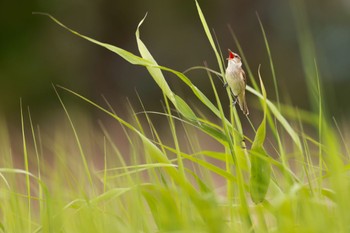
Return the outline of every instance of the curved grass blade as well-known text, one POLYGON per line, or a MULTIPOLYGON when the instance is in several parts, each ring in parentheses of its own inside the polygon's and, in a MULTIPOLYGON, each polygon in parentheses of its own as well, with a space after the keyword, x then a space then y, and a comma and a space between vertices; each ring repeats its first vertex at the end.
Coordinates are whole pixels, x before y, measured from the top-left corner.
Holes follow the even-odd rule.
POLYGON ((175 106, 176 108, 183 116, 192 121, 197 121, 197 118, 195 114, 192 110, 182 98, 174 94, 171 90, 163 75, 163 74, 157 63, 145 45, 140 38, 140 36, 139 29, 142 24, 146 18, 147 14, 145 16, 140 22, 137 28, 136 33, 136 37, 138 48, 142 57, 152 63, 152 66, 146 66, 146 67, 148 71, 155 81, 159 86, 163 92, 175 106))
MULTIPOLYGON (((20 106, 21 120, 22 144, 23 150, 24 164, 26 172, 29 173, 29 162, 28 157, 27 140, 25 134, 24 120, 22 104, 22 100, 20 98, 20 106)), ((32 213, 31 198, 31 185, 30 178, 29 174, 26 174, 26 189, 28 197, 28 204, 27 202, 28 210, 28 219, 30 219, 32 218, 31 211, 32 213)), ((28 227, 29 227, 29 231, 31 231, 31 224, 29 224, 28 227)))
POLYGON ((43 190, 46 195, 48 194, 48 189, 44 182, 41 179, 30 172, 22 169, 12 168, 0 168, 0 173, 2 178, 3 177, 2 173, 16 174, 28 176, 28 177, 32 178, 37 181, 40 186, 41 184, 41 186, 43 190))
POLYGON ((152 63, 151 62, 146 60, 127 51, 118 47, 105 43, 96 40, 81 34, 74 30, 66 26, 58 20, 51 15, 47 13, 37 12, 33 12, 33 14, 43 15, 48 17, 56 23, 67 30, 76 35, 93 43, 101 46, 117 54, 130 63, 136 65, 144 65, 142 66, 152 65, 152 63))
POLYGON ((272 75, 275 91, 276 98, 278 109, 280 109, 280 100, 279 96, 277 80, 275 72, 274 65, 273 61, 269 44, 269 42, 268 42, 264 27, 260 18, 259 14, 256 11, 256 15, 262 32, 265 44, 266 50, 267 48, 267 52, 269 59, 270 67, 272 75))
POLYGON ((174 94, 171 90, 164 77, 160 69, 153 66, 158 66, 157 62, 155 60, 148 50, 145 45, 140 38, 140 34, 139 29, 142 24, 147 16, 147 13, 142 20, 139 23, 137 27, 136 34, 135 32, 138 48, 140 53, 142 57, 143 58, 151 63, 151 66, 146 66, 147 69, 150 74, 153 78, 154 80, 159 86, 163 92, 170 100, 172 102, 176 105, 176 102, 174 94))
POLYGON ((266 91, 263 84, 260 74, 260 66, 259 69, 259 76, 261 88, 264 97, 263 102, 264 117, 260 125, 257 130, 252 146, 250 155, 251 157, 251 167, 250 188, 250 192, 253 202, 257 204, 263 201, 267 192, 269 185, 270 181, 271 169, 270 163, 266 160, 261 158, 262 157, 255 155, 257 154, 268 157, 268 155, 265 150, 263 144, 265 140, 266 134, 266 120, 267 110, 266 91))
POLYGON ((72 129, 79 151, 83 164, 85 172, 87 176, 90 186, 93 189, 91 190, 95 190, 93 181, 92 177, 87 160, 83 147, 81 143, 77 132, 69 113, 58 92, 57 91, 55 86, 53 85, 54 90, 65 113, 72 129))

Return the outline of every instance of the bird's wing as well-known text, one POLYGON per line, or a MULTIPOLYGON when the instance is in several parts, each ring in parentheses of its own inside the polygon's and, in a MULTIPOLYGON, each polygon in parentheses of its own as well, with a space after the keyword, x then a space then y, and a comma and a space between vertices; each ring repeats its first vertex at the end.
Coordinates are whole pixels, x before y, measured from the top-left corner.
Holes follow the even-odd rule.
POLYGON ((244 86, 247 85, 247 76, 246 78, 245 73, 243 69, 242 70, 243 77, 244 85, 244 86))
POLYGON ((244 83, 244 87, 245 87, 247 82, 246 79, 246 75, 244 70, 242 68, 242 74, 244 83))

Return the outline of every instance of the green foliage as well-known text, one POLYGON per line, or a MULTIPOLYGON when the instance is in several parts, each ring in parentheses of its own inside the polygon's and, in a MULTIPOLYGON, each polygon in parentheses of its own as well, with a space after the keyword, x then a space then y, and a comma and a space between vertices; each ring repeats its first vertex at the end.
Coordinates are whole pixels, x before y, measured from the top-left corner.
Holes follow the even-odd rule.
MULTIPOLYGON (((135 31, 140 57, 115 46, 100 42, 80 34, 64 25, 52 16, 47 15, 59 25, 76 35, 113 52, 132 64, 145 67, 164 95, 165 110, 162 114, 146 111, 137 114, 131 108, 132 120, 127 121, 118 116, 108 103, 108 109, 65 87, 53 86, 68 121, 71 132, 57 130, 52 138, 41 136, 39 128, 34 127, 29 110, 27 114, 21 109, 23 160, 24 169, 17 168, 13 160, 11 141, 4 122, 0 120, 0 166, 0 232, 180 232, 348 232, 350 218, 348 197, 350 193, 349 170, 349 154, 343 153, 341 148, 345 138, 334 130, 323 109, 321 89, 318 84, 318 106, 317 113, 302 111, 278 103, 278 107, 268 98, 259 69, 260 91, 257 85, 246 89, 255 96, 256 104, 262 109, 263 117, 256 131, 252 140, 247 136, 241 122, 249 119, 241 118, 234 106, 230 106, 228 115, 222 105, 218 93, 224 89, 211 75, 223 78, 224 72, 222 58, 211 34, 202 10, 196 0, 197 11, 205 33, 218 61, 220 72, 204 67, 194 67, 206 71, 215 96, 215 102, 211 101, 204 92, 198 89, 185 74, 158 64, 139 36, 144 17, 135 31), (101 131, 94 129, 94 142, 88 141, 77 123, 80 119, 71 114, 61 96, 67 94, 74 96, 80 101, 100 110, 115 120, 116 124, 121 126, 130 145, 130 154, 122 154, 110 131, 101 123, 101 131), (166 79, 166 73, 172 73, 184 83, 193 94, 214 117, 209 118, 197 108, 193 108, 187 101, 172 90, 166 79), (152 119, 153 113, 168 119, 173 145, 165 144, 152 119), (221 148, 217 150, 203 149, 202 145, 209 139, 214 139, 221 148), (94 153, 89 146, 98 141, 100 165, 94 165, 94 153), (313 128, 318 134, 316 140, 304 131, 305 126, 313 128), (141 115, 145 116, 147 124, 142 124, 141 115), (47 161, 47 154, 51 154, 52 161, 47 161)), ((259 19, 270 61, 270 68, 274 69, 270 48, 262 24, 259 19)), ((278 91, 276 79, 273 71, 274 88, 278 91)), ((229 92, 227 98, 232 98, 229 92)))

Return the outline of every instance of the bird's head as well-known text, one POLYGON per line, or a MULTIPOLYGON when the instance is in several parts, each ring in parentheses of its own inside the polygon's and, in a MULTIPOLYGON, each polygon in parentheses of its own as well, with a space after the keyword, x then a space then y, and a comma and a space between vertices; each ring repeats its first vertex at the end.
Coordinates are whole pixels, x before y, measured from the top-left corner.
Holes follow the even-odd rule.
POLYGON ((228 63, 233 62, 237 64, 241 64, 242 63, 241 61, 241 57, 237 54, 233 52, 229 49, 228 48, 229 53, 229 57, 226 59, 230 62, 228 63))

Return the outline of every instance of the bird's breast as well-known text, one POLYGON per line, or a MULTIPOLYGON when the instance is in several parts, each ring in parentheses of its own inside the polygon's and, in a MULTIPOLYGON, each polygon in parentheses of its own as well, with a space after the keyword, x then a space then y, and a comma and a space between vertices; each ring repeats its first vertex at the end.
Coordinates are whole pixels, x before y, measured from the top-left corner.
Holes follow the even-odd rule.
POLYGON ((236 96, 240 94, 244 88, 244 82, 242 74, 239 70, 231 70, 227 69, 225 77, 227 82, 233 93, 236 96))

